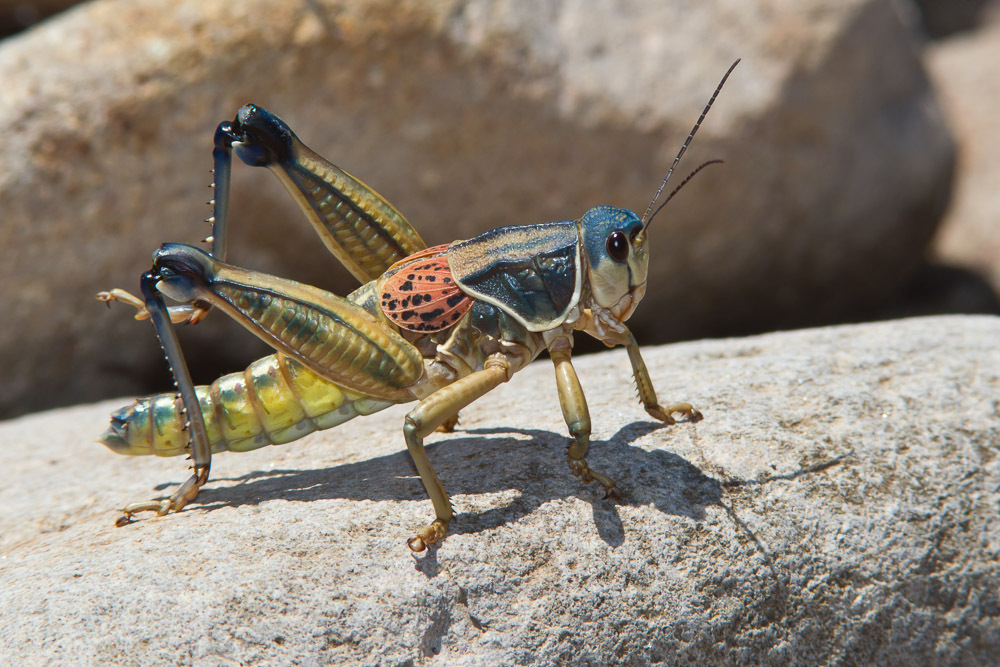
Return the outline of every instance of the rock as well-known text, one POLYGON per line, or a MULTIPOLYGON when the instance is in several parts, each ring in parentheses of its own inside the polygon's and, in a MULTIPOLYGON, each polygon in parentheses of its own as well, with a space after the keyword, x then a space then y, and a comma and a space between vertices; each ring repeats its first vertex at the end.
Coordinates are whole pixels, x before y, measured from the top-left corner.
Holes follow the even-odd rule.
POLYGON ((996 290, 1000 292, 1000 234, 997 229, 1000 218, 1000 194, 996 187, 1000 174, 1000 156, 996 153, 1000 141, 1000 122, 996 108, 1000 100, 1000 83, 983 66, 1000 58, 1000 13, 996 19, 978 31, 936 43, 928 51, 928 63, 962 147, 954 199, 934 245, 934 253, 941 262, 970 267, 978 271, 996 290))
POLYGON ((540 361, 465 411, 460 432, 430 437, 429 454, 458 511, 450 534, 440 547, 414 558, 403 542, 432 512, 402 442, 402 406, 278 448, 215 457, 214 479, 187 511, 114 530, 114 506, 170 491, 188 474, 181 459, 122 458, 91 442, 118 401, 28 416, 0 424, 0 463, 6 474, 0 494, 0 641, 10 663, 421 664, 436 656, 447 665, 550 664, 996 664, 1000 659, 1000 444, 998 317, 951 317, 909 320, 647 348, 644 355, 662 400, 690 400, 705 412, 704 422, 664 427, 651 422, 635 401, 621 350, 577 359, 594 420, 591 465, 616 477, 625 495, 615 504, 570 475, 565 460, 566 437, 549 363, 540 361))
POLYGON ((0 0, 0 38, 24 29, 49 16, 65 9, 79 1, 77 0, 0 0))
MULTIPOLYGON (((920 260, 948 193, 953 147, 923 70, 912 32, 886 0, 743 3, 566 3, 554 5, 429 0, 297 3, 152 0, 141 4, 102 0, 86 3, 1 45, 0 74, 17 83, 0 96, 8 131, 0 150, 0 190, 5 224, 0 232, 0 298, 11 326, 0 331, 0 366, 8 371, 0 395, 2 413, 144 390, 163 383, 163 365, 147 325, 136 326, 124 309, 106 314, 92 295, 111 286, 134 289, 152 250, 165 241, 195 242, 205 235, 212 131, 249 100, 281 114, 308 144, 373 185, 411 219, 430 244, 465 238, 499 225, 573 218, 599 202, 643 209, 725 69, 738 55, 744 58, 693 146, 677 180, 704 159, 725 158, 728 165, 700 175, 654 224, 651 288, 634 321, 644 336, 664 340, 828 320, 889 296, 920 260)), ((343 293, 354 284, 331 260, 278 184, 266 174, 236 165, 232 261, 343 293)), ((189 359, 205 381, 262 353, 255 339, 214 316, 187 338, 189 359)))
POLYGON ((913 0, 919 11, 922 25, 929 36, 933 38, 943 38, 953 34, 977 28, 984 22, 989 20, 989 15, 997 13, 999 5, 996 0, 913 0))

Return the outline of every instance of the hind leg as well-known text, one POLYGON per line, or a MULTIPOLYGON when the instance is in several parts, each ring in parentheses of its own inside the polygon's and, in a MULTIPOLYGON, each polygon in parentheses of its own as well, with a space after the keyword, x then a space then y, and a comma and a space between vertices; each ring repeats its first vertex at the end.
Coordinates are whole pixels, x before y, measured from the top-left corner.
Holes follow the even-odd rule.
POLYGON ((192 379, 171 322, 171 318, 162 296, 155 288, 160 276, 152 271, 142 276, 141 287, 145 299, 144 308, 149 315, 180 394, 186 419, 185 425, 190 437, 190 446, 194 463, 192 474, 173 495, 166 499, 134 503, 123 508, 123 514, 114 523, 119 527, 130 523, 134 514, 143 511, 154 511, 159 515, 180 510, 197 496, 199 490, 207 482, 211 465, 211 449, 203 416, 192 379))

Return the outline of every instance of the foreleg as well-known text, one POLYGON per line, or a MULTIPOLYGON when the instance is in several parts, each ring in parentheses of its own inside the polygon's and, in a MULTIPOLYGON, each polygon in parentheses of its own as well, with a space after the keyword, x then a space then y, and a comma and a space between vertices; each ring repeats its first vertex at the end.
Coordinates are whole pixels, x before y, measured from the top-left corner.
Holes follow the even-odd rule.
POLYGON ((675 424, 676 421, 671 414, 679 414, 686 417, 688 421, 695 422, 699 421, 703 418, 702 414, 689 403, 682 402, 663 407, 658 402, 657 396, 645 364, 641 356, 639 347, 633 335, 629 330, 626 346, 640 400, 648 414, 670 425, 675 424))

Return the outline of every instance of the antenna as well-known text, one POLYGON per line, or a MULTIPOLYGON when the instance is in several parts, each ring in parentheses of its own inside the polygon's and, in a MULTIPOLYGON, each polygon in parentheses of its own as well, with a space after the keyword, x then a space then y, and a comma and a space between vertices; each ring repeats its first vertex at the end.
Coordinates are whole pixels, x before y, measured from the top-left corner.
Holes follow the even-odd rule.
POLYGON ((705 162, 700 165, 689 174, 659 205, 652 214, 643 229, 651 223, 653 219, 676 194, 699 172, 706 167, 715 164, 722 164, 725 162, 720 159, 714 159, 705 162))
POLYGON ((650 215, 672 174, 716 99, 729 76, 742 59, 737 58, 729 68, 719 83, 696 123, 685 141, 647 208, 642 218, 643 226, 643 232, 648 227, 653 217, 672 196, 702 168, 718 161, 711 161, 700 166, 685 179, 679 187, 675 189, 659 207, 650 215))

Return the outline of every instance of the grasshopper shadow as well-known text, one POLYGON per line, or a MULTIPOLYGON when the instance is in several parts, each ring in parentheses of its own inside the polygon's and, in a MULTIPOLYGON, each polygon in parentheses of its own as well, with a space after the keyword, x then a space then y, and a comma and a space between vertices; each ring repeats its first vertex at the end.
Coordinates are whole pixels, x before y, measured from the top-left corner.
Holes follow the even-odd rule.
MULTIPOLYGON (((675 453, 662 449, 648 450, 631 444, 649 433, 666 428, 665 447, 669 447, 669 426, 654 422, 633 422, 623 427, 607 441, 593 441, 587 458, 593 468, 615 478, 621 493, 620 500, 605 499, 603 489, 597 483, 585 484, 571 474, 565 456, 570 437, 547 430, 514 428, 479 428, 440 437, 425 445, 432 462, 458 510, 448 530, 453 534, 480 532, 522 519, 548 501, 578 497, 592 504, 595 526, 602 540, 614 547, 624 543, 624 529, 617 509, 621 505, 641 506, 651 505, 666 514, 702 520, 707 506, 721 504, 723 485, 675 453), (460 496, 511 491, 520 492, 510 503, 478 513, 462 512, 460 496)), ((191 507, 206 510, 257 504, 276 498, 298 503, 329 499, 424 502, 430 515, 430 503, 406 449, 390 455, 314 470, 276 469, 216 480, 240 481, 237 486, 218 489, 209 486, 203 489, 191 507)))

